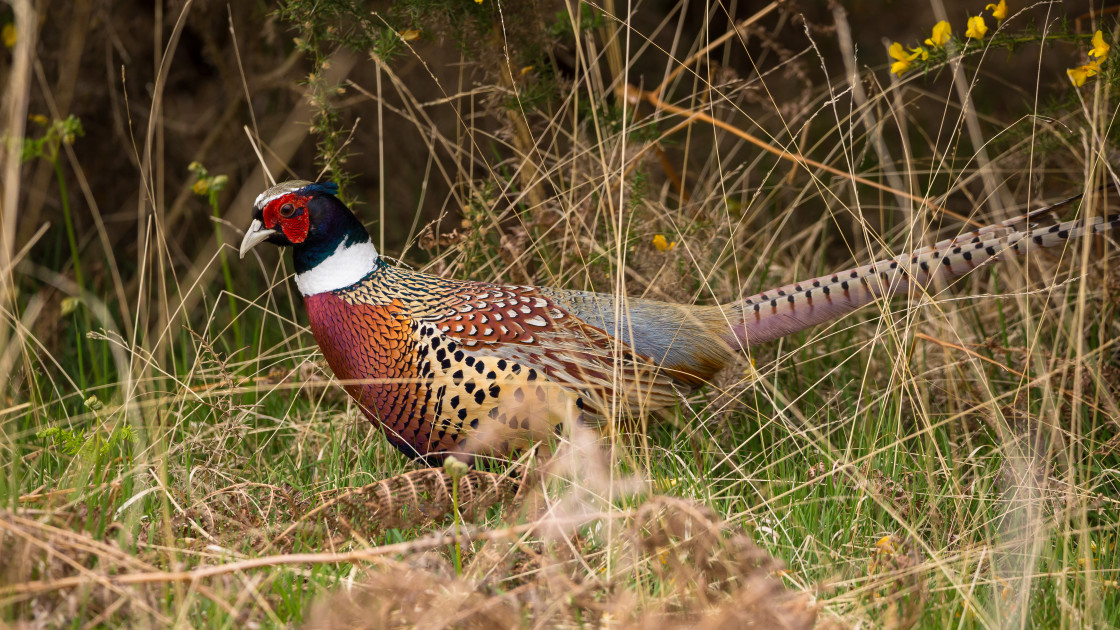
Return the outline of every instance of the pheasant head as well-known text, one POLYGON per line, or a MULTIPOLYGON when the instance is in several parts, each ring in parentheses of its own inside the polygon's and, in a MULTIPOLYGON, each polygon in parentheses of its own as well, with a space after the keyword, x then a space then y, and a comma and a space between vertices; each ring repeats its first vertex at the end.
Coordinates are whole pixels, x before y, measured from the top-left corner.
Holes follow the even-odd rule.
POLYGON ((253 219, 240 246, 241 258, 261 241, 292 248, 297 286, 303 295, 307 296, 350 286, 377 268, 378 254, 365 227, 336 196, 339 187, 333 182, 312 183, 301 179, 277 184, 257 197, 253 210, 253 219))

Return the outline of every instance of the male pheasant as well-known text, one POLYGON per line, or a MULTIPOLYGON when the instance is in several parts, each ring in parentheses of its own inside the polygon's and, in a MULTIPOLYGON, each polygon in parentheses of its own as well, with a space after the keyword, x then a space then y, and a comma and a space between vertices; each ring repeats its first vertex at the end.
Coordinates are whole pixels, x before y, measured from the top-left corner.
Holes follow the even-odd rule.
POLYGON ((296 285, 304 297, 312 331, 330 367, 365 414, 406 455, 435 462, 452 454, 471 463, 477 456, 504 456, 562 430, 564 421, 606 414, 617 403, 651 410, 676 403, 682 393, 706 381, 738 352, 849 313, 876 299, 917 293, 935 280, 959 276, 1010 251, 1023 255, 1029 248, 1056 246, 1082 234, 1100 233, 1120 226, 1120 214, 1032 229, 1032 222, 1044 209, 923 248, 912 253, 765 292, 726 305, 690 306, 579 291, 451 280, 391 266, 381 259, 361 222, 336 197, 336 184, 290 181, 274 186, 256 198, 254 217, 239 248, 241 257, 262 241, 293 248, 296 285))

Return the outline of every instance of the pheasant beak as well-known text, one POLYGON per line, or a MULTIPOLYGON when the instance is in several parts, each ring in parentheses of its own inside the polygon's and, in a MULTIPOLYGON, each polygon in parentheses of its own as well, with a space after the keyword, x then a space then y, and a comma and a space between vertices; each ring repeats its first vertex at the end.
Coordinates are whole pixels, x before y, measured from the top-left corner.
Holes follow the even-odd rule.
POLYGON ((239 258, 243 259, 248 251, 277 232, 276 230, 264 229, 262 221, 258 219, 254 219, 246 232, 239 249, 239 258))

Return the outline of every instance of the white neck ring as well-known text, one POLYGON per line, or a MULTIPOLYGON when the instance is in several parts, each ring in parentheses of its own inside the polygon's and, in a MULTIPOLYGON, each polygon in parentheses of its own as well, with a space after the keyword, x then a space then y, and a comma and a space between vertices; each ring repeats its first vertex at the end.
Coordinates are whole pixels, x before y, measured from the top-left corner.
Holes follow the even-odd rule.
POLYGON ((340 289, 353 285, 375 269, 378 259, 377 251, 372 242, 366 241, 347 246, 343 241, 332 254, 307 271, 296 275, 295 282, 302 295, 307 296, 340 289))

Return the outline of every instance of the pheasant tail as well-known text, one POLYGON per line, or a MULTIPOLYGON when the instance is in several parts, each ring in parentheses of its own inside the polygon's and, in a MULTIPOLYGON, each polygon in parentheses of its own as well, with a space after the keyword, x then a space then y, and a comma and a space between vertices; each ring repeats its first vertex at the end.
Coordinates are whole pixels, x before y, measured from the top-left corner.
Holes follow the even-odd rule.
POLYGON ((970 272, 980 266, 1010 254, 1023 255, 1032 250, 1058 246, 1082 235, 1104 233, 1120 227, 1120 214, 1069 221, 1046 227, 1030 229, 1031 219, 1038 213, 1032 213, 950 239, 904 255, 759 293, 727 308, 731 331, 726 340, 744 348, 756 346, 840 317, 874 301, 900 295, 917 295, 970 272), (1024 225, 1027 229, 1016 229, 1014 225, 1024 225))

